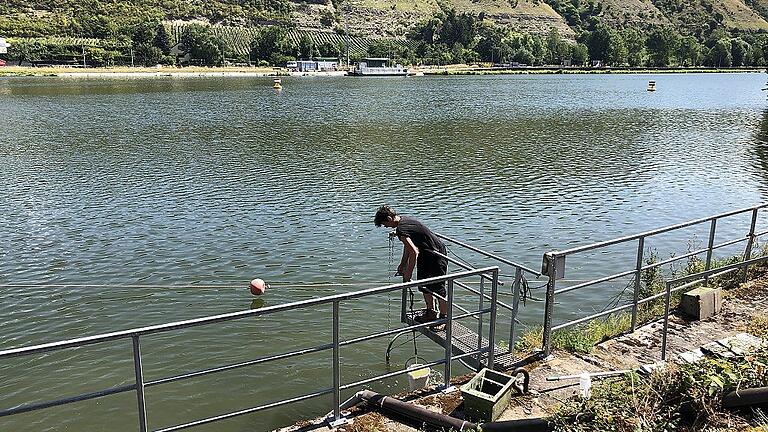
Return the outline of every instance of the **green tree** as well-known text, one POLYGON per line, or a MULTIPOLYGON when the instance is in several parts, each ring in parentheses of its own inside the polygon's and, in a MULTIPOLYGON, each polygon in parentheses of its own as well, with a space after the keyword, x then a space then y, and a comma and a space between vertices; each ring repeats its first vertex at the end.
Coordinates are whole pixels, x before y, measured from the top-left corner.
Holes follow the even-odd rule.
POLYGON ((588 34, 586 44, 588 47, 590 59, 601 60, 608 65, 610 63, 608 57, 615 31, 603 24, 599 24, 594 31, 588 34))
POLYGON ((677 58, 682 66, 698 66, 700 63, 702 55, 702 50, 703 46, 692 36, 686 36, 680 40, 680 42, 677 53, 677 58))
POLYGON ((162 23, 158 23, 155 34, 154 40, 153 42, 154 46, 160 49, 164 55, 170 54, 170 40, 169 36, 165 27, 162 23))
POLYGON ((628 50, 624 40, 620 34, 612 30, 610 33, 610 40, 606 56, 606 60, 610 65, 619 66, 628 62, 628 50))
POLYGON ((741 38, 736 38, 731 41, 731 48, 732 66, 744 66, 747 60, 748 54, 751 49, 750 45, 741 38))
POLYGON ((478 29, 478 36, 475 49, 482 59, 486 61, 499 61, 498 53, 503 41, 509 34, 509 30, 491 23, 482 23, 478 29))
POLYGON ((676 31, 668 27, 654 29, 650 34, 647 41, 647 46, 651 62, 654 66, 665 67, 670 66, 673 62, 673 57, 677 49, 679 42, 679 36, 676 31))
POLYGON ((302 34, 299 40, 297 50, 297 57, 304 59, 312 59, 315 55, 315 45, 314 43, 307 34, 302 34))
POLYGON ((589 60, 588 51, 588 47, 584 44, 577 44, 572 51, 572 64, 575 66, 582 66, 586 64, 589 60))
POLYGON ((221 63, 223 52, 222 53, 223 42, 214 35, 208 26, 194 24, 185 27, 184 32, 180 39, 180 49, 184 52, 189 54, 192 59, 200 61, 203 65, 215 65, 221 63))
POLYGON ((556 27, 552 27, 549 31, 546 38, 546 45, 548 53, 548 59, 547 57, 548 64, 554 65, 555 64, 559 64, 561 60, 559 56, 563 41, 556 27))
POLYGON ((533 34, 531 40, 531 47, 530 45, 531 52, 534 58, 533 65, 539 66, 544 63, 547 52, 545 42, 541 35, 537 34, 533 34))
POLYGON ((18 65, 21 65, 24 61, 33 62, 41 60, 44 50, 44 46, 39 41, 31 40, 14 40, 9 51, 10 59, 18 60, 18 65))
POLYGON ((718 67, 730 67, 732 63, 731 44, 732 43, 726 38, 718 40, 712 49, 711 54, 711 62, 712 66, 718 67))
POLYGON ((252 58, 256 60, 268 60, 274 65, 282 63, 284 57, 288 56, 295 51, 295 46, 288 40, 287 33, 287 29, 279 26, 269 26, 260 31, 252 41, 250 54, 252 58))
POLYGON ((646 41, 642 34, 635 29, 627 28, 622 31, 622 36, 625 42, 628 54, 627 59, 628 64, 632 67, 645 66, 646 50, 646 41))

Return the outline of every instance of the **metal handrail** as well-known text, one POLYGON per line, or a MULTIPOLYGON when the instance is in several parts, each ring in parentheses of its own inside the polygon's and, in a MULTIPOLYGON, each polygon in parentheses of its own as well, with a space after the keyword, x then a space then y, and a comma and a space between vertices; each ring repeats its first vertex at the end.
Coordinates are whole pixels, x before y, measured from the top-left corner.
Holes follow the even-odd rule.
MULTIPOLYGON (((516 324, 521 322, 517 319, 520 293, 519 289, 522 278, 522 272, 526 270, 520 266, 516 266, 516 273, 512 287, 513 305, 511 306, 496 299, 496 305, 501 307, 511 312, 510 329, 508 343, 510 351, 513 349, 516 335, 516 324)), ((446 259, 451 262, 466 270, 475 269, 470 264, 463 263, 437 251, 432 250, 428 250, 428 252, 446 259)), ((456 281, 455 283, 462 288, 480 296, 481 301, 480 308, 482 308, 482 300, 485 299, 491 300, 491 297, 481 291, 476 290, 461 282, 456 281)), ((482 316, 478 316, 478 334, 480 334, 482 327, 482 316)), ((453 240, 462 246, 467 247, 473 250, 480 250, 464 244, 455 240, 453 240)), ((497 281, 497 285, 503 285, 502 281, 497 281)), ((401 305, 405 309, 405 302, 401 305)), ((481 276, 481 289, 482 287, 482 278, 481 276)), ((434 296, 441 297, 433 293, 434 296)), ((511 261, 503 260, 511 263, 511 261)), ((498 259, 504 259, 496 257, 498 259)))
MULTIPOLYGON (((548 252, 544 256, 542 268, 549 278, 547 286, 542 347, 545 355, 549 355, 552 332, 561 329, 586 322, 599 317, 631 308, 632 312, 631 330, 636 330, 639 305, 651 300, 639 298, 641 272, 705 253, 706 253, 705 270, 710 270, 714 250, 746 241, 747 243, 744 253, 744 259, 735 266, 748 266, 749 261, 755 239, 768 233, 768 231, 760 232, 755 231, 759 210, 768 207, 768 203, 747 208, 726 212, 641 233, 564 250, 548 252), (625 277, 634 274, 634 294, 632 303, 554 326, 552 322, 554 313, 555 299, 557 295, 625 277), (631 241, 637 241, 636 265, 634 269, 556 289, 556 281, 565 275, 565 257, 580 252, 589 251, 631 241), (644 242, 647 237, 699 224, 710 221, 709 239, 707 247, 651 264, 643 265, 644 242), (750 228, 746 236, 716 244, 714 242, 716 229, 718 220, 748 212, 752 213, 750 228)), ((712 275, 722 272, 721 268, 714 272, 705 274, 703 282, 712 275)), ((655 295, 650 298, 658 298, 663 295, 655 295)))
POLYGON ((475 247, 460 241, 438 233, 434 233, 437 237, 478 253, 487 257, 491 258, 500 262, 522 270, 532 274, 538 277, 542 275, 542 273, 527 267, 521 264, 511 261, 499 256, 494 254, 475 247))
MULTIPOLYGON (((24 405, 0 411, 0 417, 51 407, 128 391, 136 390, 139 410, 139 431, 147 431, 145 388, 162 384, 248 366, 333 349, 333 387, 264 405, 235 411, 157 430, 156 432, 170 432, 309 399, 331 393, 334 397, 334 420, 340 420, 340 390, 360 386, 362 382, 341 385, 339 351, 341 347, 388 335, 404 329, 390 330, 344 341, 339 338, 340 305, 341 301, 446 281, 448 285, 449 309, 447 318, 428 323, 409 326, 405 330, 416 329, 445 322, 449 324, 446 331, 446 357, 434 364, 445 364, 446 386, 449 382, 451 361, 488 352, 488 366, 493 368, 494 334, 493 325, 489 331, 489 346, 460 356, 452 356, 452 351, 448 346, 451 342, 450 334, 452 321, 489 313, 491 317, 491 323, 495 323, 499 267, 485 267, 411 282, 395 284, 258 309, 224 314, 132 329, 25 347, 0 351, 0 359, 4 359, 89 345, 119 339, 131 338, 133 342, 134 364, 136 383, 83 394, 58 400, 24 405), (255 359, 163 378, 151 381, 144 381, 139 340, 141 336, 249 317, 263 315, 329 303, 333 303, 333 343, 255 359), (490 307, 453 317, 453 307, 460 308, 452 303, 454 280, 471 276, 485 276, 491 273, 492 291, 490 307)), ((385 374, 362 380, 366 383, 409 372, 408 368, 404 370, 385 374)))
POLYGON ((370 295, 383 293, 430 284, 491 272, 498 267, 486 267, 480 269, 465 271, 442 276, 366 289, 358 291, 305 300, 251 310, 247 310, 211 316, 125 330, 26 347, 4 350, 0 351, 0 359, 24 355, 40 353, 93 344, 134 336, 141 336, 168 331, 256 316, 264 315, 307 307, 314 306, 363 297, 370 295))
POLYGON ((727 273, 741 269, 742 267, 747 271, 750 265, 762 262, 768 262, 768 256, 761 256, 761 257, 745 260, 741 262, 710 270, 682 277, 666 282, 664 322, 663 325, 661 360, 666 360, 668 325, 669 321, 671 293, 677 291, 688 288, 693 285, 705 282, 711 277, 727 273), (682 282, 682 285, 672 288, 672 286, 682 282))
POLYGON ((614 245, 616 244, 647 237, 695 225, 700 223, 731 216, 768 207, 768 203, 758 205, 731 211, 690 221, 664 227, 657 229, 648 231, 641 233, 586 245, 560 251, 549 252, 554 256, 561 256, 570 255, 577 252, 581 252, 603 247, 614 245))

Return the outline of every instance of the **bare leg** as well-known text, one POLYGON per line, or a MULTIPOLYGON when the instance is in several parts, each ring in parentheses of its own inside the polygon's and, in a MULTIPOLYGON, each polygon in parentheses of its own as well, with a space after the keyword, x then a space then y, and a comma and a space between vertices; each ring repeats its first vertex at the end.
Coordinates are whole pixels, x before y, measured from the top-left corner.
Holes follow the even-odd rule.
MULTIPOLYGON (((428 312, 429 311, 434 311, 434 296, 430 293, 423 293, 428 312)), ((440 314, 447 315, 447 301, 437 296, 437 300, 440 314)))
POLYGON ((441 298, 438 298, 438 302, 439 310, 441 315, 447 315, 447 301, 441 298))
POLYGON ((434 299, 432 294, 431 293, 423 292, 423 296, 426 304, 426 308, 428 312, 434 312, 434 299))

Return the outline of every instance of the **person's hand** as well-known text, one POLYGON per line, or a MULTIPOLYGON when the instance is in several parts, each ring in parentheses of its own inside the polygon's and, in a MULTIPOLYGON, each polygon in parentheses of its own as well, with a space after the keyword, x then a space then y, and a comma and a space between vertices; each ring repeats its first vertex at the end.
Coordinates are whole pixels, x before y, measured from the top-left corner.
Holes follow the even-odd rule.
POLYGON ((403 282, 410 282, 412 277, 412 272, 408 272, 408 274, 403 273, 403 282))

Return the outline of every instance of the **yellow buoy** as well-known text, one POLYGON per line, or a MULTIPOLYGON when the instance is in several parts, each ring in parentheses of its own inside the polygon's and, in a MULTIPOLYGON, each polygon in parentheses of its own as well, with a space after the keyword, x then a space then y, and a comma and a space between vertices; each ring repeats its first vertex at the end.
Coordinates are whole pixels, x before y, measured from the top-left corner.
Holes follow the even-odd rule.
POLYGON ((274 78, 273 83, 273 88, 278 90, 282 89, 281 79, 279 78, 274 78))

